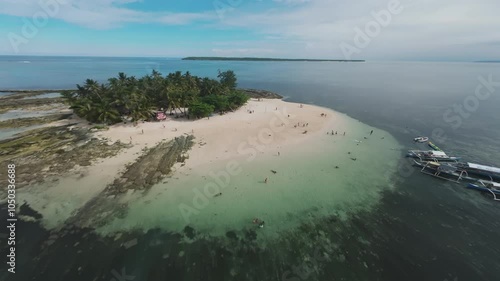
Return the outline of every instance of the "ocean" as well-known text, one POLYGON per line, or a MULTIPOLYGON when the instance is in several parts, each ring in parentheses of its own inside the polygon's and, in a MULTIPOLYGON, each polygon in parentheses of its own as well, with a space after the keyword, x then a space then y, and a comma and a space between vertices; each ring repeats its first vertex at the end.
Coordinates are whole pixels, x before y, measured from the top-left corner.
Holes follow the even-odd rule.
MULTIPOLYGON (((256 245, 253 232, 242 237, 231 231, 222 236, 193 234, 196 230, 184 229, 184 233, 155 229, 127 234, 138 239, 138 245, 128 251, 114 244, 113 238, 98 236, 88 230, 76 230, 58 239, 51 247, 39 246, 52 234, 33 223, 22 223, 17 231, 19 241, 18 272, 13 280, 62 280, 123 280, 123 274, 130 280, 424 280, 496 280, 500 272, 498 238, 500 231, 500 205, 488 196, 466 189, 464 185, 445 182, 424 175, 402 158, 397 164, 391 167, 390 188, 382 189, 370 208, 350 209, 339 215, 317 218, 304 217, 303 224, 271 243, 256 245), (182 235, 198 237, 184 242, 182 235)), ((218 70, 233 69, 238 77, 239 87, 271 90, 285 96, 285 100, 331 108, 365 124, 390 133, 400 147, 414 148, 413 138, 422 135, 429 136, 433 142, 450 154, 462 156, 463 160, 500 166, 500 64, 490 63, 399 62, 334 63, 330 62, 242 62, 184 61, 174 58, 19 57, 2 56, 0 60, 0 92, 16 89, 61 89, 72 88, 90 78, 102 81, 120 72, 141 77, 155 69, 165 74, 174 71, 190 71, 193 75, 216 77, 218 70)), ((385 165, 386 158, 371 159, 374 171, 385 165)), ((1 265, 0 279, 10 278, 1 265)), ((373 187, 363 182, 368 193, 373 187)), ((3 210, 0 217, 5 222, 3 210)))

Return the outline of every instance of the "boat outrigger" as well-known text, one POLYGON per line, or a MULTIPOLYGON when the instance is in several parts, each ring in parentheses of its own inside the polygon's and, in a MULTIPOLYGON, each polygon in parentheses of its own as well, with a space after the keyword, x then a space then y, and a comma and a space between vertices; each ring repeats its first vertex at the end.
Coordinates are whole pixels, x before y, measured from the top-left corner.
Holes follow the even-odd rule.
POLYGON ((445 153, 442 151, 431 150, 427 151, 419 150, 409 150, 406 156, 408 157, 417 158, 423 161, 445 162, 456 162, 461 158, 459 157, 449 156, 445 153))
POLYGON ((432 142, 428 142, 428 146, 432 148, 433 150, 438 151, 444 151, 441 149, 433 143, 432 142))
POLYGON ((491 193, 496 201, 500 201, 500 183, 484 181, 480 180, 476 184, 470 183, 467 185, 467 188, 481 191, 491 193))
POLYGON ((415 164, 416 165, 422 168, 421 171, 422 173, 426 174, 442 179, 458 183, 463 180, 474 182, 478 179, 470 177, 466 171, 448 163, 441 163, 433 161, 420 161, 414 160, 415 164))
POLYGON ((427 137, 421 137, 423 136, 414 138, 415 143, 416 142, 423 143, 428 141, 430 139, 427 137))

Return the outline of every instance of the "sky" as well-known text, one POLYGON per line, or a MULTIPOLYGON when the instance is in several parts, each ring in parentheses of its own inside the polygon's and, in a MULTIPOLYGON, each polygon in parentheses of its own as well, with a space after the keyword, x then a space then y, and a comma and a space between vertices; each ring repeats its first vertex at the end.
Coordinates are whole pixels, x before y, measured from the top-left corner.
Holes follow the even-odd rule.
POLYGON ((500 60, 500 1, 496 0, 327 0, 89 0, 0 0, 0 55, 154 56, 167 57, 202 56, 226 56, 333 59, 470 61, 483 60, 500 60))

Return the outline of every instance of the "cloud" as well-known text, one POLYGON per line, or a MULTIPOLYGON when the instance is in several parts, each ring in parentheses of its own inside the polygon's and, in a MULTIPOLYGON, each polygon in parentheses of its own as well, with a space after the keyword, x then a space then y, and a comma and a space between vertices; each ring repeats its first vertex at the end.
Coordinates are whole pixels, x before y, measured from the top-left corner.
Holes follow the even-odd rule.
MULTIPOLYGON (((400 0, 403 10, 400 14, 393 15, 391 23, 382 29, 381 34, 371 40, 371 44, 358 55, 362 58, 390 59, 392 57, 408 56, 409 53, 425 56, 433 55, 446 57, 448 52, 458 55, 462 53, 475 56, 484 56, 484 50, 491 57, 500 57, 500 50, 496 51, 485 46, 500 39, 500 18, 497 13, 500 9, 500 2, 496 0, 478 0, 473 2, 464 0, 443 0, 439 1, 425 0, 416 1, 400 0)), ((220 25, 247 29, 266 38, 278 37, 282 40, 290 40, 303 43, 294 45, 293 53, 310 56, 343 57, 339 45, 343 42, 353 44, 356 28, 364 29, 367 23, 373 20, 373 13, 386 8, 390 0, 362 0, 354 1, 332 0, 314 0, 291 9, 272 9, 259 13, 245 13, 244 9, 228 13, 220 25)))
POLYGON ((169 25, 179 25, 205 21, 212 20, 216 18, 215 14, 211 12, 201 13, 176 13, 165 11, 146 12, 127 8, 127 4, 142 2, 139 0, 3 0, 0 4, 0 14, 31 18, 37 12, 45 11, 44 7, 57 7, 57 12, 50 17, 70 23, 94 29, 107 29, 119 27, 129 23, 159 23, 169 25))
MULTIPOLYGON (((39 2, 45 3, 58 1, 62 3, 54 17, 66 22, 94 29, 111 29, 131 24, 154 23, 173 26, 178 25, 193 25, 200 29, 217 33, 219 41, 226 41, 227 45, 211 42, 201 42, 197 47, 200 53, 212 53, 216 55, 234 55, 263 56, 270 55, 282 57, 343 58, 343 54, 339 46, 343 43, 354 44, 355 28, 365 29, 366 24, 374 19, 373 13, 386 9, 391 0, 358 0, 354 1, 336 0, 220 0, 224 3, 233 3, 230 9, 225 10, 222 18, 215 7, 201 12, 175 12, 168 10, 173 4, 165 4, 165 10, 143 11, 131 8, 144 4, 139 0, 0 0, 0 14, 31 18, 41 8, 39 2), (242 38, 246 35, 249 39, 242 44, 242 38), (226 30, 232 31, 226 37, 223 36, 226 30), (235 31, 239 32, 237 38, 232 37, 235 31)), ((496 59, 500 58, 500 49, 494 42, 500 42, 500 18, 497 13, 500 9, 500 1, 496 0, 399 0, 404 9, 401 13, 392 16, 390 24, 382 29, 379 35, 371 39, 371 43, 353 58, 375 59, 462 58, 477 59, 481 58, 496 59)))

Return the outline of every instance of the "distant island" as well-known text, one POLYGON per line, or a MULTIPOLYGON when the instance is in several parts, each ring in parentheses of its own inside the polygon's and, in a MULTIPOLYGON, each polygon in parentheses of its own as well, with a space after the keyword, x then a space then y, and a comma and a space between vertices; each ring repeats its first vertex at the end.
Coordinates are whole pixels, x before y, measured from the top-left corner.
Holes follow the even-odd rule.
POLYGON ((320 59, 297 59, 275 58, 268 58, 246 57, 186 57, 181 60, 190 60, 213 61, 279 61, 308 62, 365 62, 365 60, 342 60, 320 59))

